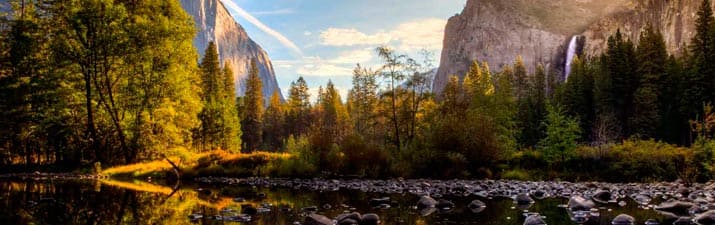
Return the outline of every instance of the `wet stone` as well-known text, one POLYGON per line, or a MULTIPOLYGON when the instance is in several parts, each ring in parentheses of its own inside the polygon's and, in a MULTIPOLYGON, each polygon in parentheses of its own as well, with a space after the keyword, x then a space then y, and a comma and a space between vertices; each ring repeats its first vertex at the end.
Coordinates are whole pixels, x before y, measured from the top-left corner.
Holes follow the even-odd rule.
POLYGON ((624 214, 620 214, 613 219, 612 222, 613 225, 633 225, 635 224, 635 220, 632 216, 624 214))

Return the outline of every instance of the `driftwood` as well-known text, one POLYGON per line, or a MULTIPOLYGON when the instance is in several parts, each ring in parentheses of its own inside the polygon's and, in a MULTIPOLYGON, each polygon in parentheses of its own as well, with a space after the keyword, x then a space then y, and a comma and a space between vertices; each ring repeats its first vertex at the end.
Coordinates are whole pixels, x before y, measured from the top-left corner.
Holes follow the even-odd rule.
POLYGON ((178 179, 179 181, 181 177, 180 173, 180 170, 178 166, 167 157, 166 155, 162 154, 162 156, 173 168, 174 173, 175 173, 177 181, 178 179))

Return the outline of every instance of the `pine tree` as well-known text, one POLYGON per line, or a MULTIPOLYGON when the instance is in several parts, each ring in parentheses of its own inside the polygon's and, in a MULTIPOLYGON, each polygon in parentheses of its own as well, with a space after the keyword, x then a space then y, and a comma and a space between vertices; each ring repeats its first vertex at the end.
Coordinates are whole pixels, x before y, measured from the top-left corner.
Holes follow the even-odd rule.
MULTIPOLYGON (((568 80, 564 87, 562 96, 560 97, 568 115, 578 118, 581 131, 582 130, 589 131, 593 126, 595 119, 593 85, 594 87, 593 71, 588 62, 583 61, 579 58, 575 57, 572 64, 572 70, 568 80)), ((587 141, 590 137, 590 134, 584 131, 582 138, 587 141)))
POLYGON ((270 104, 266 110, 264 118, 263 131, 263 145, 265 149, 273 151, 277 151, 283 149, 283 141, 286 137, 285 126, 285 117, 286 113, 278 91, 275 91, 270 100, 270 104))
POLYGON ((659 108, 660 94, 663 89, 663 77, 665 73, 665 68, 668 57, 664 39, 660 32, 649 26, 642 34, 640 40, 637 50, 638 60, 639 64, 638 71, 641 77, 639 87, 635 93, 633 105, 634 111, 631 117, 629 126, 632 127, 633 135, 643 138, 655 138, 660 121, 661 109, 659 108))
POLYGON ((544 158, 549 162, 559 161, 562 165, 574 154, 574 152, 577 147, 579 137, 581 131, 578 124, 578 120, 566 115, 564 111, 560 106, 548 104, 547 110, 548 112, 544 125, 546 128, 546 136, 539 144, 540 148, 543 152, 544 158))
POLYGON ((234 152, 240 151, 241 145, 241 128, 240 119, 236 106, 236 99, 235 95, 236 91, 234 80, 234 74, 231 66, 228 62, 224 64, 223 75, 224 78, 221 103, 222 115, 222 123, 223 130, 221 140, 222 138, 221 148, 234 152))
POLYGON ((289 136, 297 137, 305 134, 310 126, 311 118, 310 110, 311 110, 309 89, 306 82, 303 77, 299 77, 296 81, 291 83, 287 105, 288 115, 287 117, 288 131, 289 136))
POLYGON ((242 139, 244 147, 242 149, 243 152, 251 152, 256 151, 261 144, 264 103, 262 92, 262 85, 255 59, 251 61, 251 67, 249 71, 249 76, 246 82, 246 93, 244 103, 244 115, 240 118, 242 118, 241 126, 242 130, 242 139))
POLYGON ((715 97, 715 66, 713 62, 715 59, 715 21, 710 0, 703 0, 697 14, 695 35, 691 41, 691 54, 689 62, 691 68, 684 78, 684 94, 681 102, 682 112, 690 118, 694 118, 701 113, 699 109, 703 108, 704 104, 712 102, 715 97))

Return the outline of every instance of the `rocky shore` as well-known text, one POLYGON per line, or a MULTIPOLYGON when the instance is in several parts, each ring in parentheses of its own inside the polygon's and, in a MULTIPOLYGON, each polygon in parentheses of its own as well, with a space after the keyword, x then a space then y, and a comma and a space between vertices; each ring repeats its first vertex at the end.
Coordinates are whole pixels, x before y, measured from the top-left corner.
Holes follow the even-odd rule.
POLYGON ((87 180, 108 179, 108 177, 104 175, 98 174, 92 174, 70 173, 51 173, 37 172, 38 171, 30 173, 20 173, 0 174, 0 179, 13 180, 22 180, 24 181, 29 180, 33 180, 37 181, 42 180, 87 180))
MULTIPOLYGON (((527 208, 537 200, 547 198, 569 198, 568 204, 559 207, 566 208, 572 220, 581 223, 599 215, 600 206, 609 205, 625 206, 629 202, 635 202, 639 208, 656 211, 678 224, 715 224, 715 183, 695 184, 687 184, 677 182, 641 183, 615 183, 585 182, 581 183, 546 181, 535 182, 498 180, 438 180, 416 179, 366 180, 354 179, 284 179, 262 178, 227 178, 205 177, 194 180, 199 183, 212 184, 240 185, 260 187, 287 188, 320 192, 346 190, 383 194, 410 194, 421 197, 413 206, 423 217, 435 211, 446 210, 457 207, 451 201, 443 199, 448 197, 467 198, 475 198, 467 207, 476 214, 488 206, 478 199, 512 198, 516 207, 527 208)), ((364 223, 341 222, 342 217, 331 220, 322 215, 307 215, 303 224, 362 224, 364 223)), ((529 212, 524 214, 524 225, 546 224, 538 212, 529 212)), ((622 214, 613 219, 612 224, 634 224, 633 216, 622 214)), ((374 203, 389 202, 389 199, 371 199, 370 204, 374 203)), ((647 220, 647 224, 661 224, 656 220, 647 220)))

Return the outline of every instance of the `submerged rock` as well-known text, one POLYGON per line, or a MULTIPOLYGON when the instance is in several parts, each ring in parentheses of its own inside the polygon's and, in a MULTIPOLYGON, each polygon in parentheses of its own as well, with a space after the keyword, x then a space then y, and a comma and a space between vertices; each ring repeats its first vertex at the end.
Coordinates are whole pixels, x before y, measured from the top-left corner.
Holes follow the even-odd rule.
POLYGON ((483 202, 479 200, 473 200, 473 201, 469 203, 467 207, 474 213, 478 213, 483 211, 486 207, 486 204, 483 202))
POLYGON ((417 205, 417 209, 418 209, 435 208, 438 202, 436 200, 429 196, 422 196, 418 202, 417 205))
POLYGON ((633 225, 635 224, 635 220, 632 216, 625 214, 620 214, 613 219, 612 222, 613 225, 633 225))
POLYGON ((450 210, 454 208, 455 206, 456 205, 452 202, 448 200, 442 199, 440 199, 435 206, 437 208, 440 210, 450 210))
POLYGON ((595 205, 591 200, 586 199, 581 196, 575 196, 571 197, 568 203, 568 208, 572 211, 588 211, 592 208, 596 206, 595 205))
POLYGON ((530 215, 527 217, 526 218, 523 224, 524 225, 546 225, 546 223, 538 214, 536 215, 530 215))

